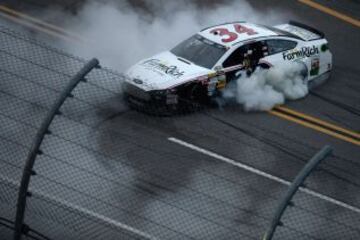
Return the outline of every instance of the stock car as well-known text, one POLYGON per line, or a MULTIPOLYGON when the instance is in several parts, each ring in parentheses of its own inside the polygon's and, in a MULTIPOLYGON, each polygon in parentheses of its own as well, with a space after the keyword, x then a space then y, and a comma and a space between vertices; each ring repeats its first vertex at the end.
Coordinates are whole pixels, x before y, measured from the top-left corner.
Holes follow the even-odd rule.
POLYGON ((332 66, 332 54, 329 49, 328 42, 322 32, 304 24, 292 21, 288 23, 275 26, 267 26, 240 21, 209 27, 192 36, 172 49, 143 60, 134 65, 126 72, 123 87, 125 97, 130 106, 137 107, 144 107, 152 105, 156 105, 159 110, 176 110, 182 105, 191 102, 208 102, 208 100, 219 96, 229 83, 235 79, 239 71, 244 71, 244 63, 245 57, 257 68, 268 69, 275 66, 280 66, 287 63, 296 62, 301 64, 302 71, 298 71, 303 81, 312 87, 320 84, 330 77, 332 66))

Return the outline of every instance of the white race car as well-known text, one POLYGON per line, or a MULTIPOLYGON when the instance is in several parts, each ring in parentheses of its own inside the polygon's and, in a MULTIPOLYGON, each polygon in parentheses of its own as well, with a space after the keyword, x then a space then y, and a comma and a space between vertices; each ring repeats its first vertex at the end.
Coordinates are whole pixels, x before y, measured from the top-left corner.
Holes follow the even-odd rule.
POLYGON ((171 110, 189 102, 206 102, 220 95, 230 81, 236 79, 239 71, 246 71, 249 76, 257 68, 269 68, 291 62, 299 62, 303 68, 299 73, 304 81, 311 87, 320 84, 329 78, 332 67, 332 55, 328 47, 328 43, 322 32, 303 24, 291 21, 290 23, 271 27, 243 22, 228 23, 207 28, 196 34, 169 51, 164 52, 147 59, 141 61, 133 66, 126 72, 123 87, 125 96, 131 106, 142 107, 154 105, 162 110, 171 110))

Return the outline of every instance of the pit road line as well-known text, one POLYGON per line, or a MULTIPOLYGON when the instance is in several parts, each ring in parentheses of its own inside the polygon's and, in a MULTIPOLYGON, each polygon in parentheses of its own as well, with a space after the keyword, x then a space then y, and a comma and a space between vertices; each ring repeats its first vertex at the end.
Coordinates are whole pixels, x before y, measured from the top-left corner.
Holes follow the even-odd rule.
MULTIPOLYGON (((198 152, 226 163, 238 168, 245 170, 252 173, 287 186, 291 186, 291 182, 260 170, 245 164, 241 163, 229 158, 225 157, 213 152, 181 140, 174 137, 169 137, 168 139, 169 141, 198 152)), ((356 207, 340 201, 330 197, 314 191, 300 186, 299 190, 302 192, 312 196, 333 204, 341 207, 356 213, 360 215, 360 209, 356 207)))
POLYGON ((327 14, 335 17, 341 20, 351 24, 357 27, 360 27, 360 21, 349 16, 345 14, 339 12, 330 8, 320 4, 312 1, 313 0, 299 0, 297 1, 306 5, 316 9, 327 14))

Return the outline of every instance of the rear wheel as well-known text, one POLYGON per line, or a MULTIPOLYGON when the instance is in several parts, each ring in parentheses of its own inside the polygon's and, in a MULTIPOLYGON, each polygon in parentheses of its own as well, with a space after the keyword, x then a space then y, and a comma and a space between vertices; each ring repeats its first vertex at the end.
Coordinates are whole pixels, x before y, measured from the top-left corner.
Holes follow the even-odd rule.
POLYGON ((302 66, 300 71, 299 74, 304 83, 306 82, 308 85, 308 69, 306 65, 302 63, 302 66))
POLYGON ((294 64, 294 68, 291 67, 290 70, 290 75, 287 77, 296 78, 294 79, 299 79, 305 84, 308 86, 309 86, 308 78, 309 72, 308 74, 308 69, 305 63, 300 61, 297 61, 292 64, 294 64), (296 66, 297 63, 300 66, 296 66))

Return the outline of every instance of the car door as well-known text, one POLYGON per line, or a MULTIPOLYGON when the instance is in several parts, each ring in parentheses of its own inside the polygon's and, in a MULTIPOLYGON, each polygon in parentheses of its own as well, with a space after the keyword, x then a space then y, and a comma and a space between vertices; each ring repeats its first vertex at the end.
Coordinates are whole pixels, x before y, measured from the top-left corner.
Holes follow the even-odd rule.
MULTIPOLYGON (((251 57, 251 64, 255 66, 259 64, 259 63, 263 58, 267 56, 265 49, 266 45, 264 41, 251 41, 253 42, 246 43, 234 51, 233 52, 223 63, 223 68, 227 68, 242 64, 243 64, 245 56, 245 54, 248 54, 250 50, 252 53, 250 59, 251 57)), ((239 71, 237 70, 234 71, 226 72, 226 76, 227 82, 229 82, 236 78, 236 73, 239 71)))

